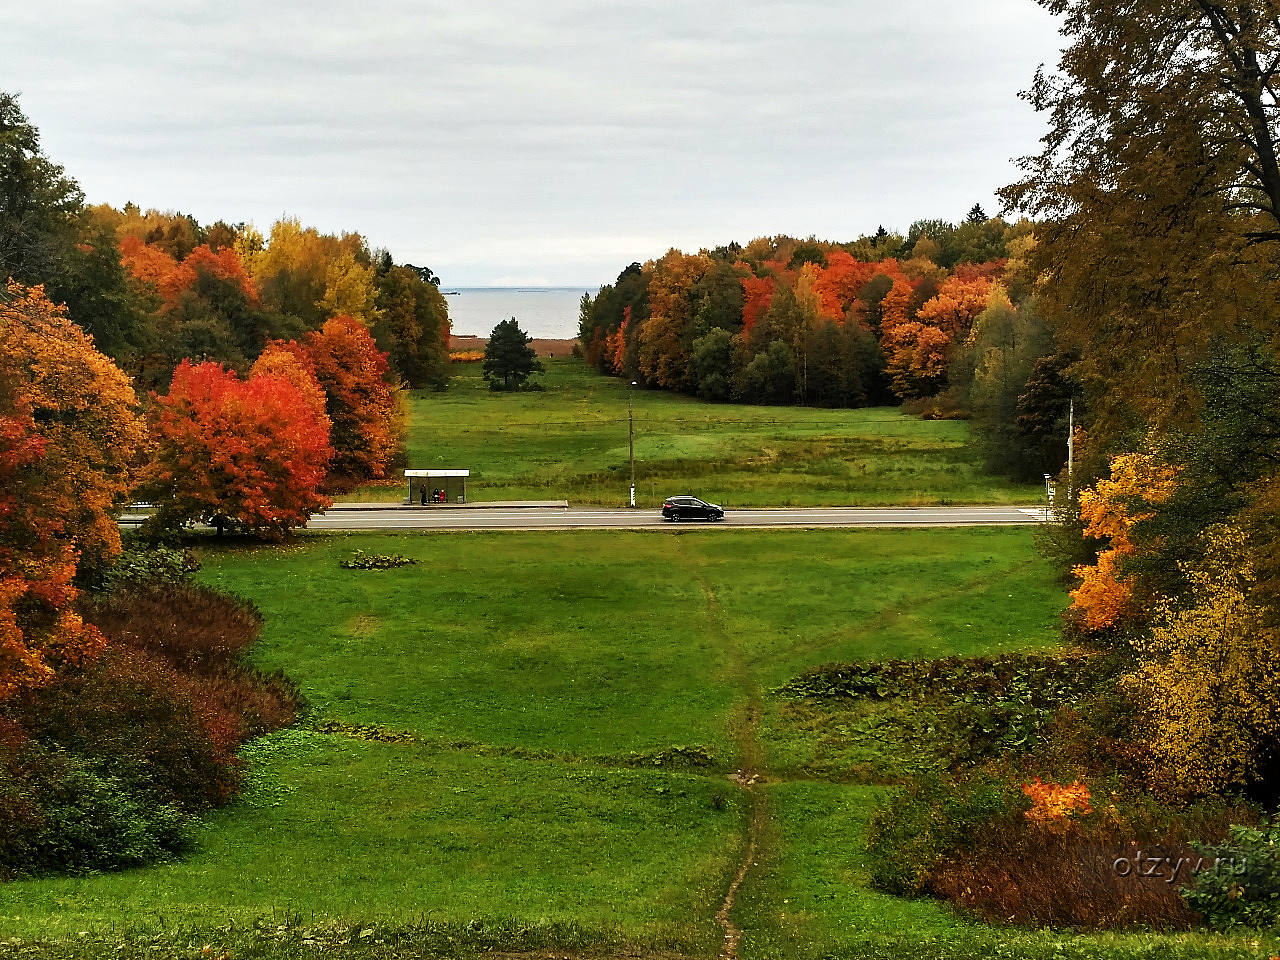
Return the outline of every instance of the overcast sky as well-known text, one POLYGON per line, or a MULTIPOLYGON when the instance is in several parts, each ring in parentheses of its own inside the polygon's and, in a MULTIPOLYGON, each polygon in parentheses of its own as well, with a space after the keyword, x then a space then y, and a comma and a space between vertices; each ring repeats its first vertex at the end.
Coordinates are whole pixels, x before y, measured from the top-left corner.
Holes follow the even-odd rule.
POLYGON ((1040 62, 1056 63, 1059 45, 1054 22, 1030 0, 837 0, 826 2, 538 0, 183 4, 183 2, 8 3, 0 36, 0 87, 20 93, 24 110, 43 133, 45 151, 78 179, 90 200, 182 210, 201 220, 253 221, 264 229, 284 213, 327 231, 356 230, 403 261, 429 265, 451 286, 502 284, 599 285, 633 260, 776 233, 847 241, 880 225, 902 229, 919 217, 961 218, 975 201, 996 213, 993 191, 1014 177, 1010 158, 1033 151, 1044 123, 1019 97, 1040 62))

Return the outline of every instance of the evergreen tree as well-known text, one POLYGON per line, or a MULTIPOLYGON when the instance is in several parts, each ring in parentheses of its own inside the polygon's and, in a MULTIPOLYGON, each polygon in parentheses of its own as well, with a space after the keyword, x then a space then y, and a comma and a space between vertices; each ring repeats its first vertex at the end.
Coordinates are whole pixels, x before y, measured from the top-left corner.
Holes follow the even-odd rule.
POLYGON ((531 339, 519 326, 515 317, 498 323, 493 329, 486 345, 483 374, 491 390, 498 391, 518 390, 524 388, 531 374, 544 370, 542 365, 529 345, 531 339))

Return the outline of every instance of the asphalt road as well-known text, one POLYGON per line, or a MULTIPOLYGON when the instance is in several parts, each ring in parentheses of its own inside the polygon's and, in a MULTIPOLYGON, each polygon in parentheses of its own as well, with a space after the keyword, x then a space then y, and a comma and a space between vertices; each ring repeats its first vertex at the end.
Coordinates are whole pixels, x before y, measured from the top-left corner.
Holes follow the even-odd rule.
POLYGON ((674 523, 662 520, 656 509, 568 509, 564 508, 438 509, 415 507, 394 507, 375 509, 338 509, 312 518, 309 527, 318 530, 496 530, 597 529, 651 529, 664 530, 754 528, 803 528, 1022 525, 1040 522, 1043 513, 1039 509, 997 506, 968 506, 964 507, 878 508, 816 508, 727 510, 725 521, 715 523, 684 521, 674 523))

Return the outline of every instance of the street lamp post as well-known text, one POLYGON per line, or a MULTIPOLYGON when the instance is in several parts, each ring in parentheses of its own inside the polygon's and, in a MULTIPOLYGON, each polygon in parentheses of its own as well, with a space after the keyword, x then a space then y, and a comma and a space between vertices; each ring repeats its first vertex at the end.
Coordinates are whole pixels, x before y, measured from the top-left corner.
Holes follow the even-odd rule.
POLYGON ((634 423, 632 397, 632 389, 638 384, 634 381, 630 381, 628 388, 629 451, 630 479, 630 508, 636 508, 636 500, 635 469, 634 448, 634 423))

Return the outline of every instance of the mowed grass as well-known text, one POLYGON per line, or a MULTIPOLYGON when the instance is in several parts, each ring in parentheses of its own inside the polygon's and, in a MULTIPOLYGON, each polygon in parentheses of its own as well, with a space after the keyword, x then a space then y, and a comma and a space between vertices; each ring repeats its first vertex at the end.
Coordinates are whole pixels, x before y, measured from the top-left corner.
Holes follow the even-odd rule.
POLYGON ((803 669, 831 660, 989 652, 1051 645, 1065 597, 1022 529, 929 530, 733 531, 308 535, 288 546, 206 551, 201 579, 254 599, 267 617, 258 663, 291 674, 311 706, 301 725, 249 745, 246 796, 200 828, 198 849, 180 861, 112 875, 37 879, 0 886, 0 955, 6 938, 53 940, 48 956, 202 955, 204 942, 242 957, 381 956, 467 955, 492 949, 573 951, 593 955, 718 955, 723 941, 715 916, 747 850, 749 821, 763 824, 732 914, 744 933, 740 958, 855 956, 1267 957, 1274 942, 1152 935, 1106 937, 991 930, 929 901, 902 901, 868 889, 863 842, 865 822, 888 788, 840 781, 838 769, 796 776, 816 750, 806 731, 787 720, 770 690, 803 669), (415 557, 419 565, 387 571, 345 571, 337 563, 355 549, 415 557), (746 789, 726 776, 746 758, 761 764, 762 784, 746 789), (276 935, 283 928, 323 929, 334 920, 368 932, 367 948, 355 933, 276 935))
MULTIPOLYGON (((889 407, 847 410, 706 403, 666 391, 633 390, 638 501, 651 507, 667 496, 688 492, 731 506, 848 505, 1036 502, 1043 492, 1038 487, 1011 483, 984 473, 969 443, 969 425, 958 421, 924 421, 889 407)), ((581 359, 543 360, 545 391, 514 394, 491 393, 485 386, 479 364, 454 364, 452 383, 446 392, 413 391, 409 396, 408 464, 416 468, 469 468, 468 494, 472 500, 566 499, 575 504, 624 505, 628 486, 628 408, 625 382, 593 372, 581 359)), ((404 496, 403 487, 362 488, 357 498, 395 500, 404 496)))
POLYGON ((10 936, 64 937, 108 927, 159 930, 188 924, 204 929, 274 917, 322 924, 328 917, 386 927, 425 920, 458 928, 513 925, 553 938, 558 930, 588 929, 594 942, 672 943, 687 951, 705 948, 724 883, 740 852, 740 799, 709 779, 662 771, 618 770, 436 749, 414 744, 369 742, 301 730, 275 735, 261 759, 265 768, 237 806, 220 812, 200 831, 199 851, 179 862, 110 875, 21 882, 1 887, 0 929, 10 936))
POLYGON ((307 724, 370 725, 410 738, 386 744, 312 730, 287 731, 250 748, 253 783, 245 801, 216 815, 202 831, 199 850, 181 862, 115 875, 23 881, 2 888, 0 929, 28 937, 131 924, 216 924, 287 912, 311 919, 512 923, 540 931, 571 924, 593 943, 636 942, 713 953, 720 933, 713 919, 745 847, 746 794, 723 775, 742 759, 741 705, 803 665, 899 649, 922 653, 1050 643, 1062 598, 1023 530, 952 530, 614 532, 493 534, 304 536, 292 545, 206 553, 201 579, 255 600, 267 619, 256 661, 293 677, 311 707, 307 724), (985 635, 955 632, 936 605, 917 602, 912 586, 924 582, 943 594, 962 593, 985 635), (338 564, 355 549, 412 556, 419 564, 388 571, 347 571, 338 564), (693 746, 714 765, 704 769, 665 765, 663 750, 693 746), (1006 577, 1027 600, 1011 612, 1005 587, 983 589, 1006 577))
POLYGON ((773 687, 810 666, 830 661, 891 656, 931 656, 1047 645, 1057 636, 1055 614, 1065 599, 1045 564, 1034 557, 1028 531, 960 528, 941 530, 633 532, 328 536, 306 538, 302 544, 222 557, 206 565, 205 580, 255 599, 268 618, 258 658, 263 668, 284 670, 298 683, 317 714, 354 723, 380 723, 440 742, 466 741, 575 755, 609 755, 694 744, 736 763, 731 719, 743 690, 732 658, 740 653, 758 686, 773 687), (347 571, 338 566, 358 546, 368 552, 405 553, 420 564, 387 571, 347 571), (709 621, 712 596, 735 647, 731 649, 709 621))

